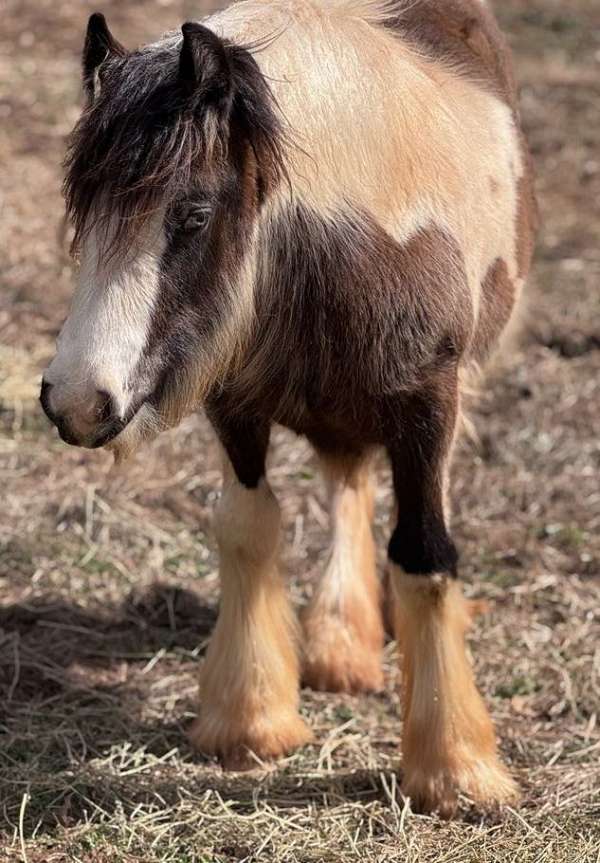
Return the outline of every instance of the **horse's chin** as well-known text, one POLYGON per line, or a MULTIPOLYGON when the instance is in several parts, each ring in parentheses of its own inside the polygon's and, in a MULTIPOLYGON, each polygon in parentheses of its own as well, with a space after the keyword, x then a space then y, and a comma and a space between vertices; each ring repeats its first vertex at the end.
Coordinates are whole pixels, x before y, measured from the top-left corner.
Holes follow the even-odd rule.
POLYGON ((146 402, 141 405, 139 409, 129 422, 118 435, 106 443, 104 448, 112 453, 116 464, 120 464, 128 459, 138 450, 140 446, 156 438, 166 427, 155 407, 146 402))
POLYGON ((161 397, 151 396, 156 403, 143 402, 127 424, 118 434, 103 445, 105 449, 113 453, 115 463, 120 464, 129 458, 144 444, 156 438, 161 432, 178 426, 185 417, 197 411, 204 402, 212 380, 209 376, 196 376, 188 373, 187 376, 182 372, 179 376, 176 387, 164 388, 161 397))

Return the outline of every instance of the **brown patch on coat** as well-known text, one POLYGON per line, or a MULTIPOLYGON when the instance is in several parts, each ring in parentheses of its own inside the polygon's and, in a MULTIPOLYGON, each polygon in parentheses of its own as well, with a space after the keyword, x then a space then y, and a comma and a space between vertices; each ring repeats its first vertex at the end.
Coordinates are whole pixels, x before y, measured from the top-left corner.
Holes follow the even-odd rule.
POLYGON ((510 49, 506 40, 499 28, 492 11, 483 3, 467 0, 412 0, 401 9, 397 16, 392 16, 390 26, 397 30, 411 43, 428 56, 458 69, 470 79, 489 87, 514 109, 516 108, 516 88, 510 49))
POLYGON ((420 230, 402 245, 365 213, 352 210, 342 211, 334 221, 300 205, 279 216, 268 233, 269 245, 256 289, 256 326, 242 369, 228 381, 231 409, 267 417, 307 436, 321 451, 360 455, 370 446, 385 443, 388 403, 418 388, 450 356, 459 357, 468 344, 473 324, 471 300, 461 250, 452 236, 435 225, 420 230))
POLYGON ((516 290, 515 285, 509 274, 507 262, 498 257, 489 268, 481 287, 479 318, 471 352, 478 361, 484 360, 490 353, 509 320, 516 302, 516 290))

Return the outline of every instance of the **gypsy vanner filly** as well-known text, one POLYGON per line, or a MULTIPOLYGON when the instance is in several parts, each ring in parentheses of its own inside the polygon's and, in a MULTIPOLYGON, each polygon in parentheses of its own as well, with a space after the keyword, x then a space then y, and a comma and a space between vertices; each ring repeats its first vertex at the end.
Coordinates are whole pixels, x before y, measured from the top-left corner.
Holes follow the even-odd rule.
POLYGON ((375 448, 385 447, 391 464, 398 510, 388 552, 397 636, 403 655, 404 705, 403 756, 404 789, 417 806, 451 813, 459 791, 486 805, 512 798, 516 787, 498 759, 492 722, 476 687, 463 642, 470 612, 457 580, 457 553, 448 532, 448 473, 464 382, 495 348, 513 313, 530 261, 535 216, 526 149, 521 135, 508 49, 486 4, 475 0, 248 0, 132 53, 113 39, 101 14, 90 17, 82 64, 88 103, 71 139, 64 190, 82 266, 79 285, 42 386, 42 404, 65 441, 85 447, 109 446, 120 457, 203 404, 224 450, 224 482, 216 517, 222 591, 219 619, 202 669, 200 711, 190 736, 197 749, 238 767, 252 751, 262 759, 278 756, 309 741, 311 734, 298 712, 299 679, 318 689, 354 692, 380 688, 383 632, 371 526, 372 502, 368 463, 375 448), (333 544, 324 577, 303 617, 304 643, 300 660, 295 619, 277 570, 280 509, 265 476, 265 459, 273 422, 306 436, 318 452, 329 489, 333 544))

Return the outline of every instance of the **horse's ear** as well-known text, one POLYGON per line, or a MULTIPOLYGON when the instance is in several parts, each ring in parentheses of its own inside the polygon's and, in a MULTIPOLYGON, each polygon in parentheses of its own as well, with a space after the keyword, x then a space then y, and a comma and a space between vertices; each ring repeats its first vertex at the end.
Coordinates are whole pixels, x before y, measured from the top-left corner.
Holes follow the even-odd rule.
POLYGON ((89 17, 83 53, 83 80, 85 88, 90 98, 94 98, 97 93, 99 83, 97 73, 99 68, 104 61, 111 56, 124 56, 126 52, 122 45, 113 37, 108 28, 104 15, 100 13, 94 13, 89 17))
POLYGON ((179 77, 188 94, 204 105, 209 104, 218 109, 227 110, 231 103, 233 86, 231 69, 224 43, 217 35, 203 25, 195 23, 184 23, 182 27, 183 40, 179 59, 179 77))

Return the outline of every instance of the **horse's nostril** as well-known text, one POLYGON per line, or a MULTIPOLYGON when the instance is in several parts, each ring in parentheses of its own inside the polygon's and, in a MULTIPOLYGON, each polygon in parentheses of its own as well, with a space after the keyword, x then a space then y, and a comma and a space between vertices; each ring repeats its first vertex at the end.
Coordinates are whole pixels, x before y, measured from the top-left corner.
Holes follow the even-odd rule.
POLYGON ((107 423, 114 419, 116 415, 115 403, 111 394, 104 390, 98 390, 96 395, 97 401, 96 413, 98 418, 101 423, 107 423))
POLYGON ((43 380, 41 385, 40 400, 42 408, 50 420, 57 428, 61 437, 66 443, 82 446, 99 446, 116 435, 122 428, 124 423, 120 416, 117 400, 107 391, 93 388, 87 390, 86 394, 77 395, 73 390, 60 384, 55 386, 43 380))

